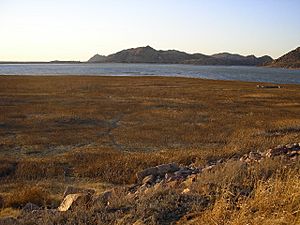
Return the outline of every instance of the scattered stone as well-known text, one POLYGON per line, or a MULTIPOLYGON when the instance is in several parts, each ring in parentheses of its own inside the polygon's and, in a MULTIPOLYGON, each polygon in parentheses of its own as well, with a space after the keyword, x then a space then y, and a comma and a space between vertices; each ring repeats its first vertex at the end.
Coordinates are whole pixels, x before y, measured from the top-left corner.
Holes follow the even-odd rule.
MULTIPOLYGON (((247 164, 255 162, 258 163, 266 157, 287 156, 289 160, 297 160, 300 153, 300 147, 299 142, 287 145, 274 147, 268 150, 263 153, 252 151, 249 153, 244 155, 240 158, 234 158, 227 160, 221 160, 210 162, 203 168, 198 168, 194 165, 186 166, 179 166, 174 163, 160 165, 153 167, 151 167, 137 173, 136 176, 139 182, 125 189, 117 188, 105 192, 97 196, 94 190, 69 187, 68 186, 64 194, 65 196, 61 204, 58 209, 58 211, 63 212, 78 206, 79 207, 88 207, 92 205, 99 204, 106 206, 110 206, 110 199, 114 196, 118 196, 118 191, 124 191, 127 199, 134 201, 144 195, 150 194, 150 193, 165 189, 176 189, 180 188, 182 190, 181 194, 185 194, 190 193, 192 185, 197 179, 198 175, 205 171, 210 171, 218 165, 226 163, 230 161, 242 161, 242 165, 247 166, 247 164)), ((211 194, 217 191, 217 186, 214 184, 206 184, 201 192, 211 194)), ((249 195, 248 190, 236 190, 245 195, 249 195)))
POLYGON ((293 144, 288 144, 284 146, 280 145, 274 148, 272 148, 266 151, 265 156, 268 157, 273 157, 283 155, 283 156, 292 157, 297 157, 299 155, 300 149, 300 144, 298 143, 291 143, 293 144))
POLYGON ((173 163, 169 163, 171 164, 165 164, 154 167, 151 167, 137 173, 136 176, 139 182, 140 182, 147 176, 152 175, 155 177, 164 177, 165 175, 165 174, 174 172, 180 169, 177 164, 173 163))
POLYGON ((284 147, 288 148, 290 150, 296 150, 300 151, 300 148, 299 143, 292 143, 294 144, 289 144, 284 147))
POLYGON ((39 206, 36 205, 32 203, 28 203, 21 209, 25 212, 30 212, 35 210, 39 210, 39 206))
POLYGON ((249 154, 249 159, 255 161, 260 161, 262 159, 262 155, 261 154, 257 152, 252 152, 252 150, 249 154))
POLYGON ((250 163, 256 162, 260 162, 263 158, 262 154, 258 152, 251 151, 250 153, 243 155, 240 159, 241 162, 250 163))
POLYGON ((266 157, 267 157, 271 158, 277 156, 286 154, 288 151, 288 149, 286 147, 278 146, 275 148, 267 150, 266 155, 265 153, 266 157))
POLYGON ((68 210, 77 206, 84 207, 86 207, 91 200, 92 196, 90 194, 84 193, 79 193, 75 194, 70 194, 66 196, 58 208, 58 211, 63 212, 68 210))
POLYGON ((113 191, 111 190, 104 192, 98 196, 93 196, 92 205, 95 205, 100 204, 106 206, 110 205, 109 199, 110 200, 113 194, 113 191))

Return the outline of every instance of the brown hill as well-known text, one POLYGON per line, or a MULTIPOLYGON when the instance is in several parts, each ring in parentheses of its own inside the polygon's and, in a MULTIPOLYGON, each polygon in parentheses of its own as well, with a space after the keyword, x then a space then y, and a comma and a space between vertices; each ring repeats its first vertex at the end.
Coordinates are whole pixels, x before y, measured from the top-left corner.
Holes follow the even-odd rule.
POLYGON ((300 47, 298 47, 298 48, 288 53, 273 61, 269 64, 268 65, 268 66, 275 67, 289 68, 296 69, 300 69, 300 47))
POLYGON ((102 56, 102 55, 97 54, 95 55, 91 58, 90 58, 88 62, 93 62, 91 63, 96 62, 105 62, 106 60, 106 56, 102 56))
POLYGON ((273 60, 270 56, 265 56, 258 58, 252 55, 250 56, 243 56, 235 54, 225 53, 216 54, 211 56, 206 55, 198 53, 196 54, 190 54, 183 52, 175 50, 159 51, 149 46, 141 47, 124 50, 108 56, 107 57, 98 55, 93 56, 88 62, 93 63, 100 63, 104 62, 115 63, 153 63, 176 64, 185 64, 208 65, 239 65, 258 66, 267 63, 271 62, 273 60))

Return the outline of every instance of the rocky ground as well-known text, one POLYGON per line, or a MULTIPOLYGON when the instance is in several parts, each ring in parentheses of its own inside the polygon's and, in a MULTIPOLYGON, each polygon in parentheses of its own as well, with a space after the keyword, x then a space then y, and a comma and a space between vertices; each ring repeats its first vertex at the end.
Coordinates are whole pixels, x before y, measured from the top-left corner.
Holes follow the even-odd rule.
MULTIPOLYGON (((28 203, 23 207, 21 215, 17 218, 1 218, 0 224, 21 224, 25 221, 32 221, 28 224, 41 224, 46 222, 51 225, 52 218, 63 217, 79 210, 89 211, 92 208, 101 206, 104 211, 108 214, 119 211, 119 218, 115 220, 113 219, 108 222, 111 224, 152 224, 149 220, 149 218, 139 219, 135 221, 128 219, 126 213, 128 209, 120 207, 116 209, 114 205, 117 199, 121 201, 131 202, 132 206, 135 202, 139 202, 144 199, 153 197, 153 194, 165 190, 176 190, 179 194, 180 198, 188 198, 195 195, 193 185, 203 178, 201 175, 206 174, 213 173, 214 169, 226 165, 233 165, 238 162, 240 168, 245 168, 256 167, 268 160, 279 158, 287 163, 284 164, 285 167, 294 164, 299 164, 300 148, 300 143, 292 143, 271 148, 263 152, 256 152, 252 151, 239 158, 221 159, 213 161, 202 167, 197 167, 192 164, 187 166, 179 165, 175 163, 164 164, 148 168, 137 173, 137 183, 133 185, 114 188, 97 195, 93 189, 84 189, 70 186, 65 190, 61 204, 58 208, 48 209, 41 208, 32 203, 28 203)), ((209 207, 211 200, 202 196, 196 201, 198 205, 204 208, 209 207)), ((175 212, 173 219, 165 218, 165 221, 156 221, 156 224, 168 224, 180 219, 183 215, 178 216, 175 212)), ((251 190, 244 188, 240 188, 237 192, 233 194, 236 198, 238 195, 251 196, 251 190)), ((210 191, 216 190, 211 182, 206 188, 210 191)), ((89 224, 98 224, 94 221, 89 221, 89 224)), ((178 202, 174 202, 176 205, 178 202)))

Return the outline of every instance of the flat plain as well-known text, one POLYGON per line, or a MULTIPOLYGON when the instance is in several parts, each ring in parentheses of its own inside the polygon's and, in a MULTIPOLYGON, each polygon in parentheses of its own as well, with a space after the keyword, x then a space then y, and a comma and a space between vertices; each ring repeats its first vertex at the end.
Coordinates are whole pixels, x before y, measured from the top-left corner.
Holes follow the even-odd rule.
MULTIPOLYGON (((73 76, 0 76, 0 191, 2 208, 0 216, 20 216, 20 210, 28 201, 42 206, 57 207, 62 197, 64 189, 69 185, 94 189, 99 193, 116 186, 133 184, 136 180, 135 173, 150 166, 173 162, 184 165, 193 164, 199 166, 207 164, 210 160, 238 157, 251 151, 262 151, 281 144, 300 142, 300 85, 281 85, 281 88, 257 88, 257 83, 233 81, 218 81, 187 78, 153 77, 113 77, 73 76)), ((229 214, 227 220, 223 218, 226 203, 218 215, 212 207, 207 214, 197 214, 196 219, 201 217, 209 225, 209 217, 217 221, 231 221, 236 224, 229 214)), ((273 162, 271 171, 275 173, 277 164, 273 162)), ((219 207, 221 202, 216 201, 215 207, 219 207)), ((232 209, 233 215, 238 212, 232 209)), ((296 215, 299 220, 299 211, 296 215)))

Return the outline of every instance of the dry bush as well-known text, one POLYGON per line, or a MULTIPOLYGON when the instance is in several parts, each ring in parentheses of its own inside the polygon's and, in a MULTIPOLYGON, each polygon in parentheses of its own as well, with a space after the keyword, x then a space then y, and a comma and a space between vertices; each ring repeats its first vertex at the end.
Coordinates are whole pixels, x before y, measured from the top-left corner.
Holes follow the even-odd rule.
POLYGON ((260 224, 272 225, 287 224, 295 225, 300 223, 300 199, 299 188, 300 183, 299 174, 291 171, 286 173, 285 172, 285 177, 274 177, 266 181, 258 181, 251 197, 239 199, 239 200, 234 207, 230 201, 226 198, 226 195, 222 195, 215 203, 211 209, 205 211, 190 224, 206 224, 211 225, 216 224, 225 225, 260 224))
POLYGON ((163 187, 155 188, 140 196, 134 200, 128 197, 126 189, 117 189, 120 191, 114 193, 109 205, 106 207, 100 204, 88 210, 79 208, 69 212, 61 214, 48 215, 47 212, 39 218, 25 216, 20 218, 21 221, 30 221, 34 224, 51 224, 55 223, 62 224, 132 224, 137 221, 146 224, 172 224, 176 222, 179 224, 230 224, 234 225, 251 224, 299 224, 299 208, 300 198, 299 191, 300 179, 299 174, 300 168, 298 163, 277 159, 279 160, 267 160, 255 166, 246 167, 241 163, 237 161, 230 161, 222 165, 218 166, 213 170, 204 172, 191 187, 191 192, 187 194, 181 194, 182 189, 178 187, 163 187))
POLYGON ((121 153, 117 151, 103 151, 99 150, 98 152, 90 153, 79 153, 75 154, 71 159, 75 166, 74 171, 75 174, 80 177, 85 177, 96 178, 103 182, 108 182, 116 184, 129 184, 135 182, 135 173, 147 167, 154 166, 158 163, 162 163, 167 162, 156 154, 150 155, 152 154, 147 155, 146 153, 121 153))
MULTIPOLYGON (((20 216, 21 213, 19 209, 10 208, 6 208, 4 209, 0 209, 0 218, 11 217, 15 218, 19 216, 20 216)), ((1 220, 0 223, 1 225, 1 220)))
POLYGON ((3 159, 4 160, 0 160, 0 178, 2 178, 13 174, 16 168, 17 163, 15 161, 11 160, 7 160, 3 159))
POLYGON ((71 153, 64 156, 66 161, 74 167, 74 175, 78 177, 85 177, 97 179, 103 182, 107 182, 115 184, 131 184, 135 182, 136 178, 135 174, 143 169, 161 164, 174 162, 178 164, 189 165, 193 163, 199 166, 205 164, 210 161, 214 161, 221 158, 228 158, 232 154, 227 152, 217 151, 207 151, 199 149, 165 151, 137 152, 121 152, 110 149, 96 148, 86 149, 85 150, 71 153))
POLYGON ((19 162, 18 163, 15 171, 14 178, 28 180, 44 179, 49 178, 63 178, 64 176, 64 164, 60 164, 54 161, 38 159, 30 160, 26 160, 26 159, 19 162))
POLYGON ((5 207, 21 208, 27 204, 28 203, 32 203, 42 207, 47 205, 51 203, 50 193, 48 192, 44 189, 38 186, 21 186, 17 189, 16 189, 9 194, 5 199, 5 207))

